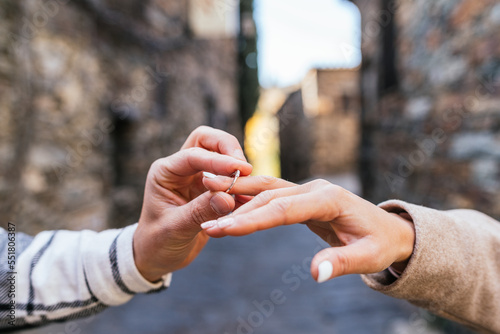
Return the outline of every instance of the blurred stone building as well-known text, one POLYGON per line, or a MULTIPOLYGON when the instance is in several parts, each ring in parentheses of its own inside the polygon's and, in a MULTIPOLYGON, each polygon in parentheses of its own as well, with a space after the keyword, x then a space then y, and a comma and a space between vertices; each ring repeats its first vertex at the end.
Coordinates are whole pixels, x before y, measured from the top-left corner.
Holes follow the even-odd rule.
POLYGON ((147 170, 154 160, 177 151, 189 133, 199 125, 206 124, 220 128, 242 137, 240 118, 238 112, 238 56, 239 10, 237 2, 212 0, 138 0, 6 1, 0 4, 0 221, 17 221, 19 230, 33 233, 43 229, 63 228, 78 229, 85 228, 100 229, 132 223, 138 220, 147 170))
POLYGON ((359 118, 360 114, 359 73, 357 69, 319 69, 310 71, 304 80, 302 86, 302 92, 305 113, 311 118, 313 130, 311 134, 313 143, 311 173, 316 176, 339 173, 350 172, 356 169, 359 149, 359 118))
POLYGON ((363 59, 362 71, 362 141, 361 172, 366 196, 375 201, 395 197, 439 208, 474 208, 500 218, 500 172, 499 168, 500 156, 500 39, 497 32, 500 27, 500 5, 497 1, 481 0, 441 1, 419 0, 380 1, 356 0, 362 16, 361 34, 363 59))
POLYGON ((356 169, 358 158, 360 131, 359 122, 360 114, 359 73, 357 69, 314 69, 309 72, 298 87, 288 89, 290 93, 277 114, 280 121, 280 151, 282 176, 293 181, 300 181, 312 176, 319 177, 338 173, 351 172, 356 169))

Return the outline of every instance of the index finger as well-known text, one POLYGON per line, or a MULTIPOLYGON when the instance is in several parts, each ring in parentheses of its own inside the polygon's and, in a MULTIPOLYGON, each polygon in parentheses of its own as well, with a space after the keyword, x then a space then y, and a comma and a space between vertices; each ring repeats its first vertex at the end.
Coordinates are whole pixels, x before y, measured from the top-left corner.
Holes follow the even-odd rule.
POLYGON ((168 157, 157 160, 153 165, 155 170, 159 170, 157 176, 159 177, 170 174, 181 177, 194 175, 202 171, 207 171, 214 173, 225 175, 229 175, 239 169, 243 175, 247 175, 251 173, 252 167, 248 162, 244 162, 235 158, 214 152, 208 151, 204 149, 195 147, 180 151, 168 157))
MULTIPOLYGON (((282 179, 269 176, 246 176, 238 178, 229 194, 234 194, 255 196, 266 190, 272 190, 296 186, 296 184, 282 179)), ((207 189, 214 192, 221 191, 226 191, 231 185, 233 181, 233 178, 225 176, 217 176, 208 174, 204 174, 203 183, 207 189)))
POLYGON ((324 200, 318 199, 317 194, 311 193, 307 193, 273 199, 267 204, 254 210, 240 214, 236 213, 230 216, 219 219, 217 222, 207 222, 203 227, 208 235, 214 237, 229 236, 244 236, 255 232, 272 228, 279 226, 295 224, 307 222, 310 220, 316 220, 325 222, 334 219, 338 216, 339 210, 337 206, 333 204, 325 213, 324 206, 324 200))
POLYGON ((246 162, 246 159, 240 144, 236 137, 224 131, 205 126, 200 126, 191 133, 184 144, 181 149, 184 149, 192 147, 199 147, 222 154, 227 155, 246 162))

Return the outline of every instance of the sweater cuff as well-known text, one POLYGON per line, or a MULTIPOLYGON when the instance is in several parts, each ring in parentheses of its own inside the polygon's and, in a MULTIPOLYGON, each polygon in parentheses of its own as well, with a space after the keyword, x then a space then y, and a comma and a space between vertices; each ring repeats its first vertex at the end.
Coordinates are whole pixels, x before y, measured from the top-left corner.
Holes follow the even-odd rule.
MULTIPOLYGON (((434 243, 432 236, 437 233, 436 226, 434 222, 438 221, 441 228, 454 225, 453 221, 448 217, 439 211, 417 205, 411 204, 398 200, 391 200, 379 204, 379 207, 389 212, 396 213, 407 212, 412 219, 415 227, 415 243, 413 252, 406 268, 401 274, 399 278, 395 278, 388 270, 373 274, 361 275, 363 280, 370 288, 396 298, 407 299, 418 306, 430 309, 434 309, 430 304, 430 298, 424 298, 430 292, 427 291, 429 284, 443 277, 449 277, 446 272, 448 268, 439 264, 438 259, 446 254, 446 249, 442 242, 434 243)), ((452 229, 448 228, 449 233, 452 234, 452 229)))
POLYGON ((83 256, 84 271, 89 288, 92 294, 103 303, 110 306, 123 304, 130 300, 137 293, 147 293, 161 291, 169 286, 171 279, 171 274, 165 275, 162 280, 156 283, 152 283, 146 280, 140 273, 135 264, 133 253, 133 236, 138 224, 134 224, 123 229, 115 230, 109 230, 99 233, 86 244, 83 256))
MULTIPOLYGON (((417 236, 417 226, 415 226, 416 239, 413 253, 405 270, 401 273, 396 275, 392 272, 390 267, 379 273, 361 275, 364 282, 371 288, 378 291, 388 293, 389 290, 396 289, 403 284, 404 281, 407 280, 408 272, 413 269, 409 266, 413 266, 414 258, 419 257, 415 253, 418 248, 417 245, 418 241, 417 236)), ((399 200, 391 200, 379 204, 378 206, 388 212, 397 214, 404 212, 408 213, 412 219, 413 223, 415 224, 416 217, 412 216, 410 206, 416 206, 399 200)))
POLYGON ((413 220, 415 228, 415 243, 412 255, 406 268, 398 279, 391 278, 388 270, 376 274, 362 275, 364 282, 370 287, 389 296, 407 300, 413 304, 427 309, 436 314, 464 324, 478 331, 488 333, 500 333, 500 326, 495 303, 500 295, 498 285, 500 274, 498 261, 500 233, 499 222, 490 217, 473 210, 462 210, 440 211, 400 201, 390 201, 380 204, 381 209, 391 212, 407 212, 413 220))

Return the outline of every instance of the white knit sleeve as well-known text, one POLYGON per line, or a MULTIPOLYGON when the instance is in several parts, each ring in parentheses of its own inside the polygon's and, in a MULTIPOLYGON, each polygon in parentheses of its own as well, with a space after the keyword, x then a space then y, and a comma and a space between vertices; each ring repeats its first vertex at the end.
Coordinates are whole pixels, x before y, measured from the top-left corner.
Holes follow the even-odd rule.
POLYGON ((21 233, 9 234, 5 229, 0 229, 0 329, 15 329, 39 326, 55 321, 69 320, 92 315, 101 311, 109 306, 123 304, 132 298, 134 294, 160 291, 169 286, 171 274, 167 275, 160 282, 153 284, 144 279, 137 270, 133 256, 132 240, 137 224, 122 229, 108 230, 99 233, 91 231, 45 231, 33 238, 21 233), (15 256, 10 255, 9 250, 15 249, 15 256))

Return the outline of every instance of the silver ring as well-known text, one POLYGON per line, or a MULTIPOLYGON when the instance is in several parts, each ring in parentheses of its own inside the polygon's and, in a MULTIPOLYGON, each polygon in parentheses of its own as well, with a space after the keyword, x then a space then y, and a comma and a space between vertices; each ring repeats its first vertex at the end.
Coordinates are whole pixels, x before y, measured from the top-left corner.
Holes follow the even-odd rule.
POLYGON ((231 185, 230 186, 225 192, 227 193, 231 192, 230 191, 234 186, 236 182, 240 175, 240 171, 238 170, 231 175, 231 176, 235 177, 234 178, 231 185))

